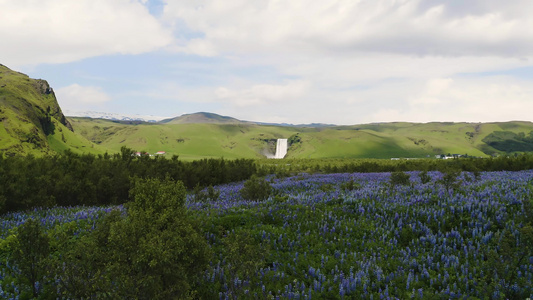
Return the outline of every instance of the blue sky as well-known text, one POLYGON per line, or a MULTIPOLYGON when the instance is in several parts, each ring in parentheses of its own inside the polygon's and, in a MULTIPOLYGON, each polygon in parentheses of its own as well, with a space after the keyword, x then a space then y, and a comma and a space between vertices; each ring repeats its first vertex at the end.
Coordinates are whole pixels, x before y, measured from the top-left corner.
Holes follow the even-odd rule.
POLYGON ((293 0, 289 1, 269 0, 40 0, 0 0, 0 63, 35 78, 44 78, 53 86, 62 109, 68 112, 87 111, 172 117, 187 113, 206 111, 248 120, 268 122, 357 124, 375 122, 409 121, 414 122, 447 121, 484 122, 518 120, 533 121, 533 31, 533 21, 527 14, 533 10, 533 3, 528 0, 497 1, 493 0, 448 1, 440 0, 293 0))

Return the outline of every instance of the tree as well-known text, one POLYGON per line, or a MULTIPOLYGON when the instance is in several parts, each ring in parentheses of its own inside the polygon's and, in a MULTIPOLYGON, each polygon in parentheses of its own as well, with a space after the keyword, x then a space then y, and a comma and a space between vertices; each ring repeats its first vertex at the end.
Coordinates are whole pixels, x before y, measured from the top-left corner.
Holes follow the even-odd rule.
POLYGON ((442 179, 438 180, 439 183, 443 184, 448 191, 455 190, 459 188, 462 182, 458 180, 459 175, 460 176, 461 172, 459 169, 451 168, 446 168, 440 172, 444 174, 443 175, 442 179))
POLYGON ((254 175, 250 179, 245 182, 243 189, 240 190, 241 196, 245 199, 254 201, 258 201, 265 200, 269 197, 272 192, 272 186, 264 178, 260 178, 254 175))
POLYGON ((113 291, 112 279, 105 266, 109 263, 109 254, 111 249, 108 247, 108 243, 110 228, 117 222, 124 219, 119 210, 114 210, 100 221, 94 231, 75 239, 72 238, 74 231, 78 229, 75 223, 67 223, 57 227, 52 231, 51 235, 53 243, 51 248, 56 250, 56 253, 51 260, 50 267, 54 273, 55 283, 54 291, 57 298, 78 299, 111 298, 113 291))
POLYGON ((428 172, 424 170, 425 171, 422 171, 418 174, 422 184, 425 184, 431 181, 432 179, 430 175, 428 175, 428 172))
POLYGON ((127 218, 112 224, 109 231, 108 242, 109 242, 107 272, 116 284, 116 296, 121 298, 154 299, 163 299, 184 298, 190 293, 191 285, 206 267, 209 255, 207 243, 194 227, 193 223, 187 215, 184 204, 186 195, 186 191, 182 182, 173 182, 168 177, 164 180, 134 178, 134 186, 130 192, 133 202, 127 203, 127 218))
POLYGON ((43 231, 39 222, 33 219, 28 219, 16 229, 15 238, 10 240, 9 247, 11 250, 11 254, 8 259, 12 264, 16 265, 16 275, 25 284, 30 287, 34 298, 38 296, 39 292, 36 282, 41 282, 47 272, 46 262, 50 253, 49 240, 48 236, 43 231))
POLYGON ((392 172, 390 178, 390 182, 391 187, 394 187, 398 185, 409 185, 410 183, 410 175, 401 171, 396 171, 398 172, 392 172))

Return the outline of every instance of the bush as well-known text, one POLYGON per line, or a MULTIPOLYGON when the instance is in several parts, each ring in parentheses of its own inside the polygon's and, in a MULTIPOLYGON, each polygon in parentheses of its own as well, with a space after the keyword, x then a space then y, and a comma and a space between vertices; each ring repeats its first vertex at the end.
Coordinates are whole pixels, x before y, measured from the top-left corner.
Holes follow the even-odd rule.
POLYGON ((168 178, 164 180, 152 179, 142 179, 136 178, 131 193, 132 202, 127 204, 127 218, 120 222, 114 223, 110 230, 109 241, 111 248, 108 268, 118 284, 116 293, 122 298, 161 299, 182 298, 187 296, 191 288, 191 284, 200 276, 208 261, 208 247, 206 241, 195 229, 190 219, 187 215, 185 206, 186 190, 182 182, 174 182, 168 178))
POLYGON ((269 182, 262 178, 258 177, 254 175, 244 183, 244 187, 240 191, 241 196, 246 200, 257 201, 262 201, 267 199, 272 194, 273 189, 269 182))
POLYGON ((28 219, 16 229, 16 234, 14 239, 10 239, 8 243, 11 253, 8 259, 10 263, 18 267, 14 270, 14 275, 31 290, 31 293, 34 298, 38 297, 39 291, 36 284, 43 281, 47 274, 48 269, 46 265, 50 251, 49 238, 43 230, 39 222, 33 219, 28 219))
POLYGON ((398 172, 392 172, 390 177, 390 181, 389 182, 391 186, 404 185, 409 185, 410 183, 410 175, 405 173, 401 171, 396 171, 398 172))
POLYGON ((198 185, 197 185, 194 190, 194 199, 199 202, 207 203, 217 201, 220 195, 220 192, 215 189, 212 185, 208 186, 207 189, 203 189, 198 185))
POLYGON ((203 236, 199 234, 193 221, 187 214, 185 206, 186 190, 182 182, 175 182, 167 178, 163 180, 133 178, 134 187, 130 191, 132 202, 126 204, 127 211, 126 218, 118 212, 109 214, 91 233, 80 238, 73 247, 64 251, 61 264, 66 272, 56 274, 60 283, 58 290, 63 298, 99 298, 122 299, 187 299, 193 292, 193 286, 205 270, 210 256, 210 250, 203 236))
POLYGON ((432 178, 428 175, 427 171, 423 171, 419 173, 419 177, 420 179, 422 184, 425 184, 430 182, 432 178))
POLYGON ((352 179, 351 181, 345 182, 341 184, 341 189, 350 191, 354 190, 358 190, 362 187, 361 184, 356 182, 352 179))
POLYGON ((443 184, 448 191, 458 189, 462 182, 458 180, 458 178, 461 173, 462 172, 458 169, 451 168, 447 168, 440 172, 444 173, 443 174, 443 178, 438 181, 439 183, 443 184))

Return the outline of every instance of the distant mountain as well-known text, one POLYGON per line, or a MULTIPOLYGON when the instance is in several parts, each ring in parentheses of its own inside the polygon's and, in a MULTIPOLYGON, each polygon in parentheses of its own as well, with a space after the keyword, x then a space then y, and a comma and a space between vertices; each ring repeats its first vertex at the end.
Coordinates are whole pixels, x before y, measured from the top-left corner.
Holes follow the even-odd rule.
POLYGON ((275 123, 248 121, 240 120, 232 117, 226 116, 222 116, 214 113, 204 112, 199 112, 197 113, 187 114, 174 118, 167 119, 160 121, 160 123, 167 124, 253 124, 269 126, 297 127, 310 127, 315 128, 332 127, 337 125, 331 124, 314 123, 306 124, 275 123))
POLYGON ((34 154, 51 153, 56 150, 74 147, 87 147, 92 148, 92 144, 80 136, 76 136, 72 131, 72 127, 62 112, 54 93, 47 81, 40 79, 30 79, 27 75, 14 71, 3 65, 0 65, 0 123, 0 153, 10 156, 18 154, 34 154))
POLYGON ((310 128, 317 128, 334 127, 339 125, 331 124, 317 123, 301 124, 281 123, 273 123, 257 122, 256 124, 260 125, 271 126, 277 126, 303 128, 307 127, 310 128))
POLYGON ((214 113, 202 112, 190 114, 185 114, 181 116, 174 118, 166 119, 159 122, 165 124, 249 124, 252 122, 243 121, 230 117, 226 116, 222 116, 214 113))
POLYGON ((136 121, 153 123, 168 119, 168 117, 155 116, 151 115, 135 115, 121 114, 101 112, 89 111, 82 111, 84 112, 77 111, 65 110, 65 115, 69 117, 82 117, 96 119, 102 119, 120 121, 136 121))
POLYGON ((142 122, 168 124, 253 124, 269 126, 300 127, 321 128, 338 126, 334 124, 313 123, 307 124, 276 123, 262 122, 246 121, 227 116, 223 116, 215 113, 201 112, 186 114, 172 118, 149 115, 133 115, 112 113, 89 111, 75 111, 65 110, 65 115, 69 117, 78 117, 96 119, 101 119, 125 122, 142 122))

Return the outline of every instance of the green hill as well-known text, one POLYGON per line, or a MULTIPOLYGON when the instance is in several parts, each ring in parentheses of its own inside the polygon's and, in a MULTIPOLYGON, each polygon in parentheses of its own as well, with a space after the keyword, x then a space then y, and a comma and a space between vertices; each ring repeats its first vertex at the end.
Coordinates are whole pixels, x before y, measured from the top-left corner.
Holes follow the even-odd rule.
POLYGON ((527 138, 533 130, 533 122, 483 123, 386 123, 318 128, 311 127, 267 126, 250 123, 232 124, 203 124, 199 123, 177 124, 127 124, 123 122, 82 118, 68 118, 75 130, 88 139, 111 151, 119 151, 123 145, 140 151, 152 153, 164 151, 169 155, 178 155, 184 159, 195 159, 209 157, 242 158, 263 158, 266 154, 274 152, 276 138, 288 138, 290 145, 287 158, 420 158, 443 154, 457 154, 473 156, 483 156, 524 151, 527 138), (524 141, 516 142, 519 137, 524 137, 524 141), (515 150, 512 145, 520 145, 515 150), (500 146, 507 145, 507 149, 500 146))
POLYGON ((86 153, 118 152, 124 146, 140 151, 152 153, 164 151, 167 156, 176 155, 188 160, 211 157, 240 158, 263 158, 275 152, 276 139, 289 138, 288 158, 419 158, 445 154, 455 154, 479 156, 533 152, 533 123, 516 121, 500 123, 381 123, 348 126, 288 126, 253 123, 205 112, 185 115, 156 123, 126 122, 84 118, 65 118, 52 89, 45 80, 30 79, 27 75, 13 71, 0 64, 0 154, 9 156, 19 154, 45 155, 67 150, 86 153))
POLYGON ((161 121, 158 123, 167 124, 245 124, 250 122, 241 121, 237 119, 231 117, 218 115, 218 114, 203 112, 199 112, 197 113, 189 114, 185 114, 181 116, 175 118, 167 119, 161 121))
POLYGON ((24 155, 31 154, 38 155, 49 154, 67 149, 75 151, 97 153, 102 152, 97 146, 72 131, 72 127, 63 114, 54 94, 53 90, 45 80, 37 79, 30 79, 27 75, 13 71, 0 64, 0 123, 0 152, 4 155, 10 156, 19 154, 24 155))

